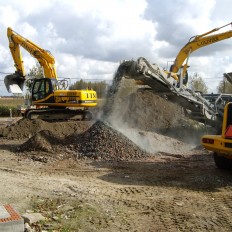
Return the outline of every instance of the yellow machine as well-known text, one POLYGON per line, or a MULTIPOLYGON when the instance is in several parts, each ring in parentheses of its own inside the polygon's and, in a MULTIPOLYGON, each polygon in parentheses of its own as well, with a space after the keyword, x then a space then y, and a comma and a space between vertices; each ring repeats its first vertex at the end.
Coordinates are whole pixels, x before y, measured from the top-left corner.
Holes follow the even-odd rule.
POLYGON ((226 169, 232 169, 232 102, 228 102, 230 103, 227 103, 224 109, 224 114, 223 118, 221 134, 219 135, 204 135, 201 140, 201 144, 208 150, 214 152, 214 159, 216 164, 219 168, 226 169))
MULTIPOLYGON (((224 107, 229 97, 222 94, 215 96, 214 94, 210 94, 210 96, 205 97, 205 95, 195 91, 187 86, 188 79, 187 68, 190 54, 196 50, 203 47, 232 37, 232 30, 214 34, 217 31, 231 24, 230 23, 220 27, 216 28, 198 36, 193 36, 187 44, 181 49, 177 55, 174 63, 169 70, 161 68, 159 65, 154 62, 150 62, 143 57, 140 57, 136 60, 126 60, 121 62, 116 72, 113 83, 112 92, 116 92, 122 78, 131 79, 135 80, 135 82, 143 88, 161 96, 168 100, 177 104, 183 108, 186 116, 199 122, 215 127, 217 127, 218 121, 222 121, 224 107)), ((227 75, 226 78, 231 82, 231 75, 227 75)))
POLYGON ((227 26, 232 25, 232 22, 221 27, 213 29, 205 33, 191 37, 188 43, 181 49, 176 57, 176 58, 173 65, 171 66, 170 71, 172 73, 177 73, 181 70, 181 76, 183 79, 183 84, 187 84, 188 78, 187 73, 188 61, 190 54, 198 49, 209 45, 232 37, 232 30, 229 30, 225 32, 215 34, 211 34, 227 26), (185 61, 186 59, 186 63, 183 65, 185 61))
POLYGON ((37 60, 43 69, 45 78, 33 79, 31 91, 32 106, 36 106, 36 108, 26 110, 24 116, 30 119, 35 118, 39 118, 47 120, 59 120, 74 119, 89 120, 93 117, 88 108, 96 106, 97 102, 97 95, 95 91, 87 89, 88 90, 67 90, 68 84, 68 80, 58 80, 55 65, 55 59, 49 51, 42 49, 34 43, 18 34, 10 28, 7 29, 7 34, 9 41, 9 46, 14 62, 17 71, 13 74, 7 75, 4 80, 7 91, 11 92, 16 88, 23 90, 26 75, 20 50, 20 46, 24 48, 28 52, 37 60))

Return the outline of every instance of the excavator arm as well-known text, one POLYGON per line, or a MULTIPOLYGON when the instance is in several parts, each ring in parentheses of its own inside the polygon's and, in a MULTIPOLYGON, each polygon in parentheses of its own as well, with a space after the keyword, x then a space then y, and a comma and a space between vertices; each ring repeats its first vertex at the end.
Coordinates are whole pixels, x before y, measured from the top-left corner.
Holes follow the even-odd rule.
POLYGON ((184 77, 186 73, 188 65, 188 59, 191 53, 192 53, 198 49, 209 45, 232 37, 232 30, 227 31, 222 33, 212 34, 213 33, 227 26, 232 25, 232 23, 230 23, 223 26, 212 30, 203 34, 191 37, 189 42, 180 50, 173 64, 170 69, 170 72, 177 73, 183 65, 183 69, 181 75, 183 77, 184 77), (186 63, 184 65, 184 63, 186 59, 186 63))
POLYGON ((32 56, 38 61, 43 68, 44 72, 44 76, 48 78, 57 78, 57 75, 55 65, 55 59, 49 51, 42 49, 38 46, 29 40, 20 35, 14 31, 9 27, 8 26, 7 33, 7 34, 9 42, 9 47, 14 61, 14 65, 16 69, 16 73, 9 75, 7 75, 4 80, 6 87, 9 92, 12 92, 12 86, 18 86, 22 91, 25 80, 26 73, 25 72, 23 61, 21 53, 20 46, 24 48, 32 56))
MULTIPOLYGON (((201 35, 192 37, 188 43, 180 50, 173 65, 170 70, 171 71, 164 70, 157 64, 153 62, 150 62, 143 57, 140 57, 136 60, 130 60, 121 62, 116 72, 113 84, 109 92, 115 93, 117 90, 122 78, 130 79, 134 79, 136 83, 144 86, 148 86, 154 93, 164 97, 168 100, 177 104, 184 108, 185 115, 194 120, 217 128, 223 117, 224 106, 226 102, 231 101, 232 95, 230 94, 215 94, 203 95, 188 88, 183 81, 187 67, 187 62, 184 66, 182 75, 178 73, 182 68, 184 62, 192 52, 200 48, 220 41, 232 37, 232 31, 229 31, 213 35, 210 34, 222 28, 231 24, 231 23, 222 27, 214 29, 201 35)), ((231 73, 224 74, 226 78, 232 81, 232 77, 231 73)), ((113 101, 114 98, 109 98, 113 101)))

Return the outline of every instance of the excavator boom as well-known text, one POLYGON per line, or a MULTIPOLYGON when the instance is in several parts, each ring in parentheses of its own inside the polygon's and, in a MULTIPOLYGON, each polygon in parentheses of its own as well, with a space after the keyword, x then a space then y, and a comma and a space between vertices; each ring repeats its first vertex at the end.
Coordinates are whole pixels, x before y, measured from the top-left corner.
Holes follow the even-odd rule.
POLYGON ((14 93, 20 89, 23 90, 24 83, 26 74, 25 71, 22 57, 21 53, 20 46, 30 53, 33 57, 37 59, 40 64, 43 68, 45 77, 52 78, 57 78, 57 75, 55 65, 55 59, 49 51, 42 49, 37 45, 29 40, 20 35, 9 27, 8 27, 7 31, 7 35, 9 42, 9 47, 14 61, 14 65, 16 69, 15 73, 11 75, 7 75, 4 80, 7 90, 14 93), (15 88, 18 86, 20 88, 15 88))
MULTIPOLYGON (((154 93, 164 97, 168 100, 177 104, 183 107, 185 114, 190 118, 199 122, 216 127, 220 126, 223 115, 225 103, 232 100, 232 94, 211 94, 205 95, 194 91, 188 88, 187 85, 183 84, 183 79, 181 80, 185 75, 187 66, 186 63, 181 76, 177 73, 182 66, 184 62, 192 52, 200 48, 220 41, 232 37, 232 30, 229 31, 212 35, 209 34, 231 24, 228 24, 222 27, 217 28, 198 36, 193 37, 179 52, 174 63, 172 66, 170 71, 163 70, 158 64, 151 63, 143 57, 141 57, 136 60, 123 61, 118 67, 112 91, 114 92, 120 84, 120 80, 123 78, 134 79, 138 84, 149 86, 154 93)), ((231 73, 223 74, 227 79, 232 80, 231 73)))
POLYGON ((215 34, 211 34, 223 28, 232 24, 232 22, 221 27, 217 28, 203 34, 191 37, 189 42, 180 50, 173 64, 170 69, 170 72, 177 73, 183 65, 183 70, 181 76, 184 77, 187 70, 188 63, 188 59, 191 53, 203 47, 208 46, 212 44, 232 37, 232 30, 229 30, 225 32, 215 34), (187 58, 187 60, 185 64, 184 63, 187 58))

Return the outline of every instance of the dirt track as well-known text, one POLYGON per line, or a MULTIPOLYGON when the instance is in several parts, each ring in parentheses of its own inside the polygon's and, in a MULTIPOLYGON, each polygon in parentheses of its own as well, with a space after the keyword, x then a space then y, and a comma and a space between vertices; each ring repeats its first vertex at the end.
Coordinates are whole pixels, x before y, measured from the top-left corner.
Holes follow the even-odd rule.
POLYGON ((79 200, 84 204, 90 203, 93 208, 98 209, 98 214, 93 217, 86 217, 85 221, 80 222, 80 227, 85 231, 207 231, 232 231, 231 217, 232 209, 232 186, 231 173, 216 169, 210 154, 202 151, 192 151, 188 153, 179 155, 161 154, 149 159, 128 162, 79 160, 75 162, 67 160, 45 163, 18 157, 7 149, 15 145, 8 141, 1 141, 6 144, 1 145, 0 170, 2 180, 0 186, 1 203, 12 203, 22 212, 30 208, 30 203, 34 197, 45 198, 56 198, 61 195, 65 200, 72 199, 79 200))

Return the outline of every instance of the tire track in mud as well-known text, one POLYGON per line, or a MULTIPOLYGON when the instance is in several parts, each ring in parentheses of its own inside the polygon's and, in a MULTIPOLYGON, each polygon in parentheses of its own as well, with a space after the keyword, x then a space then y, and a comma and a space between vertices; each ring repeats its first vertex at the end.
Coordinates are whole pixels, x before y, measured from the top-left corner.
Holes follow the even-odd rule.
POLYGON ((115 203, 124 206, 128 212, 134 212, 134 214, 142 215, 146 215, 146 219, 143 219, 145 226, 149 223, 156 222, 156 229, 166 231, 218 231, 223 228, 227 231, 232 231, 232 225, 231 219, 232 211, 232 198, 229 193, 225 198, 225 196, 218 196, 216 201, 215 199, 216 195, 212 193, 207 193, 208 198, 214 199, 213 201, 207 202, 197 202, 197 198, 191 200, 188 204, 188 199, 184 199, 185 191, 178 191, 174 194, 180 194, 180 197, 171 197, 163 196, 158 191, 153 188, 143 187, 124 187, 117 190, 114 194, 111 192, 111 199, 116 196, 115 203), (122 200, 118 202, 117 198, 122 200))
MULTIPOLYGON (((92 202, 96 201, 101 202, 106 205, 106 209, 111 208, 118 209, 120 213, 116 216, 118 221, 121 221, 129 231, 136 231, 135 228, 139 231, 143 230, 150 231, 219 231, 222 227, 226 231, 232 231, 232 224, 231 220, 232 210, 232 189, 228 187, 223 187, 216 191, 206 190, 201 190, 201 187, 207 179, 201 179, 197 173, 196 175, 190 174, 188 177, 189 182, 187 186, 175 186, 169 181, 167 186, 158 185, 151 186, 123 185, 103 180, 99 177, 110 172, 109 170, 88 169, 76 170, 72 169, 55 170, 55 175, 61 176, 65 179, 69 179, 73 181, 64 183, 64 193, 74 197, 92 202), (195 183, 198 186, 199 190, 193 190, 189 187, 195 183), (141 220, 137 221, 139 217, 141 220)), ((99 223, 112 223, 116 220, 98 218, 99 223)), ((54 170, 50 170, 50 175, 54 175, 54 170)))
MULTIPOLYGON (((210 177, 210 173, 202 178, 200 173, 193 174, 186 172, 185 176, 177 185, 175 177, 169 179, 169 175, 163 175, 163 179, 159 176, 151 182, 147 182, 147 178, 152 178, 151 176, 141 172, 137 173, 137 175, 151 185, 142 185, 141 181, 137 182, 137 177, 131 172, 129 177, 122 173, 111 175, 111 170, 107 168, 97 168, 90 166, 82 166, 80 162, 79 166, 74 167, 42 166, 37 166, 33 171, 29 168, 23 169, 17 166, 14 168, 0 167, 0 172, 10 174, 10 176, 20 176, 21 181, 27 180, 27 182, 33 186, 33 181, 37 180, 41 183, 47 184, 54 195, 66 197, 72 197, 76 199, 80 199, 86 202, 100 204, 104 206, 103 212, 111 212, 106 216, 98 215, 93 219, 91 219, 93 223, 100 224, 107 228, 108 227, 114 228, 119 232, 122 224, 124 230, 133 231, 218 231, 222 229, 225 231, 232 231, 232 223, 231 219, 232 211, 232 189, 230 185, 218 188, 212 188, 207 190, 207 186, 211 187, 211 182, 220 180, 222 184, 226 179, 221 174, 210 177), (106 175, 111 178, 100 178, 106 175)), ((38 185, 36 183, 34 190, 41 190, 38 185)))
POLYGON ((208 204, 210 205, 209 209, 212 214, 212 216, 209 224, 213 227, 208 229, 216 229, 220 230, 220 228, 224 228, 225 231, 232 231, 232 223, 231 219, 232 211, 232 198, 231 189, 227 193, 226 188, 225 188, 222 193, 222 189, 214 194, 212 193, 206 193, 207 198, 209 199, 208 204))
MULTIPOLYGON (((119 197, 121 192, 123 199, 122 204, 136 214, 140 215, 143 219, 143 221, 141 229, 146 228, 151 232, 153 228, 156 231, 175 231, 178 229, 177 224, 174 218, 170 217, 171 215, 170 209, 172 208, 172 204, 164 200, 163 193, 155 188, 151 187, 126 187, 121 189, 116 193, 119 197)), ((132 219, 132 223, 136 223, 136 221, 132 219)))

